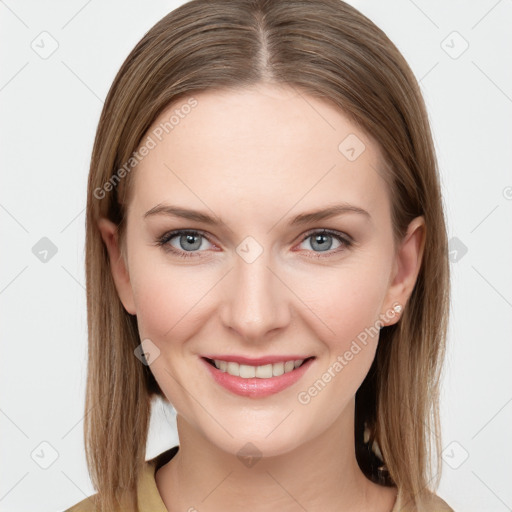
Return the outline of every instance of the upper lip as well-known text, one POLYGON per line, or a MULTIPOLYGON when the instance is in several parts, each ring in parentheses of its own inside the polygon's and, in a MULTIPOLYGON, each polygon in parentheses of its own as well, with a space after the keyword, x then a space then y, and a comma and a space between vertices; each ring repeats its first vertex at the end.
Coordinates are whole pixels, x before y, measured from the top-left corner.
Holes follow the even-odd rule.
POLYGON ((306 356, 293 354, 291 355, 272 355, 255 358, 251 358, 237 355, 222 355, 207 355, 202 357, 209 359, 225 361, 254 366, 258 366, 283 362, 294 360, 304 360, 315 356, 306 356))

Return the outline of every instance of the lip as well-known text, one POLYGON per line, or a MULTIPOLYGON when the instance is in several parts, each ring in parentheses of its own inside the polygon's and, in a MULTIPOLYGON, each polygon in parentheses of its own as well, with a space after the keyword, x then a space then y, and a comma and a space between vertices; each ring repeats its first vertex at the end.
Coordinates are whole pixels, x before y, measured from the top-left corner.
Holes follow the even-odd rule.
MULTIPOLYGON (((310 358, 299 367, 291 371, 291 372, 265 379, 259 378, 245 378, 234 376, 222 371, 209 363, 204 356, 200 358, 215 381, 229 391, 240 396, 256 398, 263 398, 277 393, 295 384, 307 371, 316 358, 309 355, 310 358)), ((292 357, 286 360, 303 359, 300 357, 292 357)), ((231 362, 238 362, 232 355, 231 362)), ((277 362, 281 362, 284 360, 279 356, 277 362)), ((224 360, 229 362, 229 359, 221 359, 224 360)), ((247 358, 240 359, 247 361, 247 358)), ((269 357, 263 360, 268 361, 269 357)))

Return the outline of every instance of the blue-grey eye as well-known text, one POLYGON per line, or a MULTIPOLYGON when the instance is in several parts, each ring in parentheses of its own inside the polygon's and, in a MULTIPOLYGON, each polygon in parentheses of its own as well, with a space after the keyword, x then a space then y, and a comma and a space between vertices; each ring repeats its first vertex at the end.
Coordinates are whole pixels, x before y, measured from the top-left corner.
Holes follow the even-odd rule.
POLYGON ((202 243, 204 238, 201 234, 197 233, 184 233, 186 234, 176 235, 173 238, 178 240, 179 245, 178 249, 189 251, 195 251, 201 248, 202 243))
POLYGON ((320 233, 320 234, 313 235, 309 237, 312 240, 311 245, 313 249, 317 249, 323 251, 331 249, 333 242, 333 237, 332 235, 320 233))
MULTIPOLYGON (((310 240, 310 245, 313 251, 318 252, 324 252, 333 249, 333 242, 337 239, 339 246, 343 245, 343 240, 337 235, 331 234, 327 232, 316 232, 308 235, 304 238, 303 243, 310 240)), ((335 250, 338 247, 334 247, 335 250)))

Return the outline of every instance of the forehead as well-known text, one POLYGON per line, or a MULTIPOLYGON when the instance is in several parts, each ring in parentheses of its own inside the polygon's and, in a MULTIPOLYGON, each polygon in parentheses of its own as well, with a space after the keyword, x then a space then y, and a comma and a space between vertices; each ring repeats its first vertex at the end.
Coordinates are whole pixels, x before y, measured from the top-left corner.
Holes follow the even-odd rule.
POLYGON ((380 151, 376 142, 345 116, 342 111, 331 104, 287 86, 264 85, 244 89, 208 91, 186 97, 171 105, 157 118, 143 140, 150 149, 134 170, 134 207, 149 209, 159 202, 180 200, 185 204, 204 208, 207 197, 218 208, 239 207, 243 205, 254 213, 268 206, 286 211, 299 201, 303 209, 323 203, 346 201, 368 209, 387 208, 387 194, 384 180, 380 174, 380 151))

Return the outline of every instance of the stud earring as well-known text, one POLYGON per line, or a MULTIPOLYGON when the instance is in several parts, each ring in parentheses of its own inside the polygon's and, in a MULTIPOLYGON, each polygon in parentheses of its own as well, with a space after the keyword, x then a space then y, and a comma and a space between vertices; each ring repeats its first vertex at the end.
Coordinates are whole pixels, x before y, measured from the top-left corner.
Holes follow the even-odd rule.
POLYGON ((402 310, 402 306, 398 304, 394 306, 393 310, 398 314, 400 314, 402 310))

